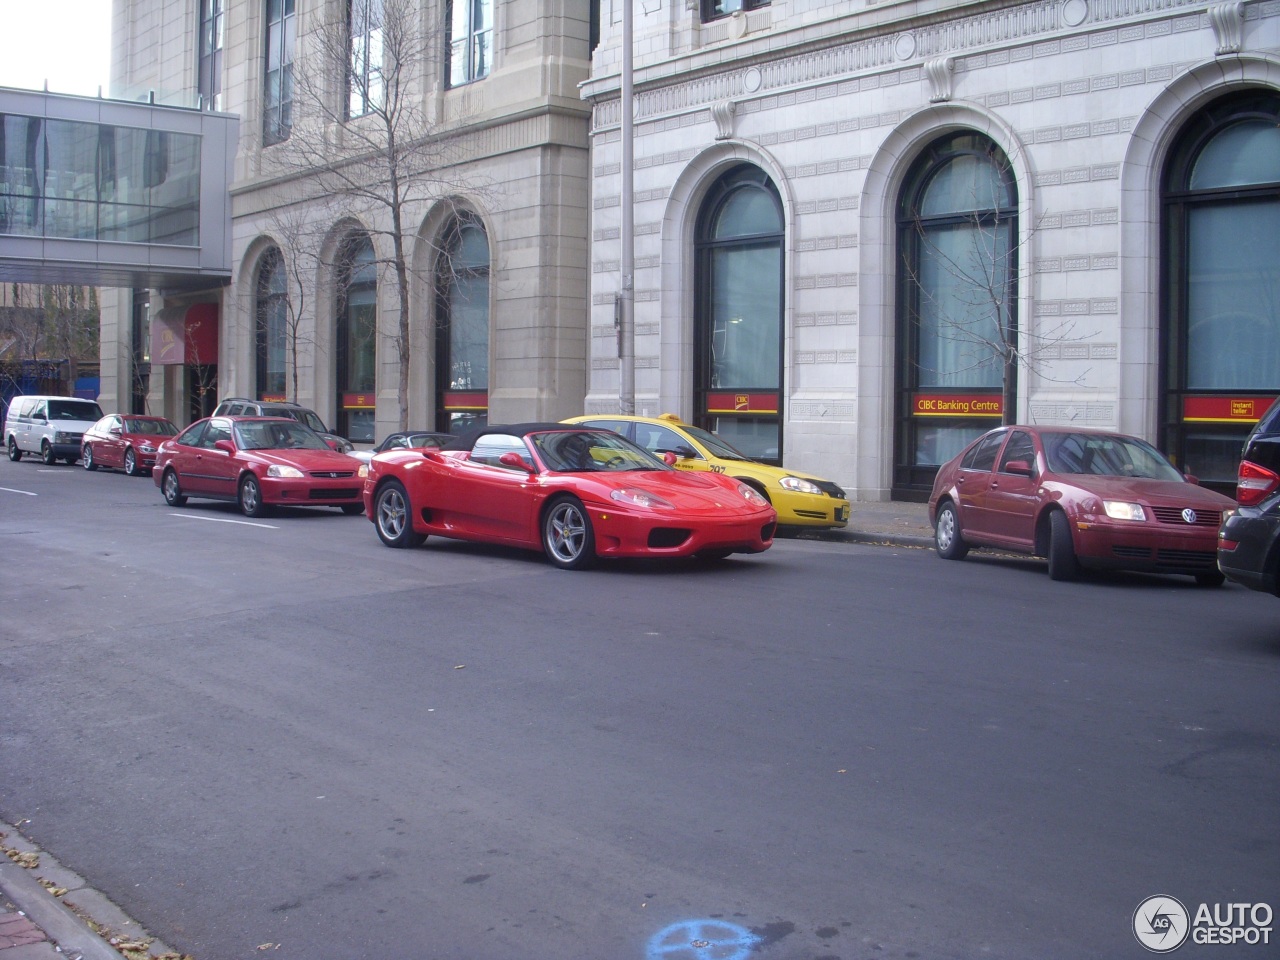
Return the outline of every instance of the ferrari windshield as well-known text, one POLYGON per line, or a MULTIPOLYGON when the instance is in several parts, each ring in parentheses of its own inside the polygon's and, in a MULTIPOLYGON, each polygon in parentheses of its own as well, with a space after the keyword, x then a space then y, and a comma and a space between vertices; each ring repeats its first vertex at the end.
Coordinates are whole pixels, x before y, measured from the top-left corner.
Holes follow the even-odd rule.
POLYGON ((593 430, 561 431, 531 434, 529 438, 538 454, 548 469, 559 472, 645 471, 674 469, 612 430, 593 430))
POLYGON ((235 429, 237 447, 244 450, 267 449, 297 449, 328 450, 328 445, 312 430, 299 422, 286 420, 236 422, 235 429))
POLYGON ((1184 481, 1182 475, 1162 454, 1145 442, 1128 436, 1108 434, 1046 432, 1041 435, 1049 468, 1054 473, 1143 478, 1172 481, 1184 481))

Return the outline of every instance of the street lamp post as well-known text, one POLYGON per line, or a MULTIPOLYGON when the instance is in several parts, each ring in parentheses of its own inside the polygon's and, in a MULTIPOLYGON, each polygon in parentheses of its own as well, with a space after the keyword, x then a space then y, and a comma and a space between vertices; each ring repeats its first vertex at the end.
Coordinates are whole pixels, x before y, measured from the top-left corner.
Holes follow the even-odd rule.
POLYGON ((620 103, 621 117, 621 267, 621 287, 619 297, 619 337, 618 350, 620 362, 619 405, 621 414, 633 414, 635 410, 634 243, 634 221, 633 198, 634 193, 633 66, 633 0, 623 0, 622 58, 620 103))

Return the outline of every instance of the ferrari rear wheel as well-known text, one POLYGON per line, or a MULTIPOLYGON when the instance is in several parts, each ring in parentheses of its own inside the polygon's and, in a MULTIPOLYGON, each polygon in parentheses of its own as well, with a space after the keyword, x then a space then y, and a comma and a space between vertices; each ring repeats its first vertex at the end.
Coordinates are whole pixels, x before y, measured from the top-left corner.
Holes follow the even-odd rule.
POLYGON ((416 547, 426 540, 426 536, 413 530, 410 500, 404 487, 399 481, 391 480, 379 489, 373 505, 373 518, 377 532, 383 543, 390 547, 401 548, 416 547))
POLYGON ((551 501, 545 513, 542 526, 542 537, 545 553, 552 563, 563 569, 581 569, 590 565, 595 559, 594 534, 590 520, 582 503, 573 496, 560 496, 551 501))

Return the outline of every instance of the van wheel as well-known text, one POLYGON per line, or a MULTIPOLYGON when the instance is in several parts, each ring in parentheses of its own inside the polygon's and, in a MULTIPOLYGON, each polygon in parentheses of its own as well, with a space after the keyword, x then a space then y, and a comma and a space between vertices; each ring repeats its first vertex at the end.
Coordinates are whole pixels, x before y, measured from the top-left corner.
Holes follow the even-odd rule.
POLYGON ((174 470, 167 470, 162 479, 162 491, 165 501, 171 506, 177 507, 182 506, 187 502, 187 497, 181 493, 179 478, 174 470))
POLYGON ((16 462, 20 461, 22 457, 22 452, 18 447, 14 438, 11 436, 8 441, 8 456, 11 461, 16 462))
POLYGON ((47 440, 43 440, 41 447, 41 454, 42 462, 46 465, 51 466, 55 465, 57 458, 54 456, 52 447, 47 440))

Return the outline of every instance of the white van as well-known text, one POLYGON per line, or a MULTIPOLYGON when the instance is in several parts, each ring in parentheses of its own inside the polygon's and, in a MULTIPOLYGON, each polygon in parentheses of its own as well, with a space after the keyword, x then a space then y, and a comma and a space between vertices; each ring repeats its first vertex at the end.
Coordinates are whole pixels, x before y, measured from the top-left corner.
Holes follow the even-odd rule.
POLYGON ((55 396, 19 396, 12 399, 4 425, 5 441, 10 461, 20 461, 24 453, 39 454, 45 464, 51 465, 60 459, 69 464, 75 463, 80 455, 83 434, 104 416, 103 411, 95 401, 75 398, 55 396))

